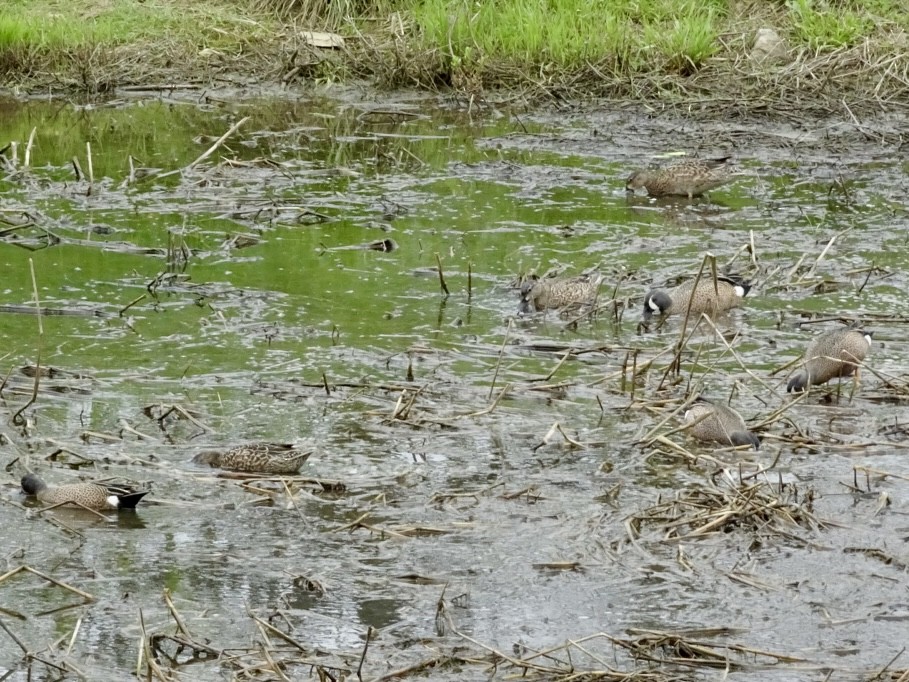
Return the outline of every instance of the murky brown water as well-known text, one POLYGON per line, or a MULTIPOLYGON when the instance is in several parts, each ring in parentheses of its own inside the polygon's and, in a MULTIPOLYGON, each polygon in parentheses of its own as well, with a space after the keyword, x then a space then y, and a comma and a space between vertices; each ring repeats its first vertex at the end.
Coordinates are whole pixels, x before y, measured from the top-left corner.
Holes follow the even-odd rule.
MULTIPOLYGON (((164 590, 193 641, 241 658, 193 661, 185 648, 174 663, 159 655, 155 680, 177 668, 186 680, 282 679, 260 666, 263 641, 291 679, 357 669, 368 627, 376 628, 361 671, 366 680, 443 655, 478 660, 489 646, 516 658, 604 632, 570 653, 576 670, 645 670, 607 637, 637 641, 642 630, 728 629, 688 634, 734 661, 728 678, 858 679, 885 666, 905 646, 909 601, 905 576, 909 463, 904 429, 907 227, 900 121, 782 123, 697 121, 629 109, 562 116, 502 110, 472 117, 415 99, 357 100, 344 99, 194 104, 140 99, 79 111, 64 103, 16 105, 0 125, 0 142, 20 142, 0 187, 0 313, 5 487, 1 534, 9 570, 28 565, 92 598, 22 572, 0 581, 0 663, 12 679, 124 679, 135 672, 143 644, 177 632, 164 590), (727 399, 754 424, 786 404, 784 364, 797 358, 815 330, 834 326, 839 316, 861 319, 876 337, 858 395, 832 401, 819 389, 764 430, 759 453, 719 451, 676 434, 667 437, 703 459, 694 464, 665 444, 639 444, 692 390, 727 399), (745 307, 716 321, 735 354, 705 325, 689 340, 678 379, 663 381, 679 331, 677 320, 657 332, 638 334, 641 299, 650 283, 697 271, 707 251, 756 282, 745 307), (660 152, 732 153, 751 176, 700 201, 627 200, 623 178, 660 152), (629 307, 572 325, 553 314, 517 320, 516 276, 556 266, 575 274, 595 266, 608 275, 600 296, 629 307), (17 481, 27 466, 53 482, 122 476, 152 489, 136 513, 99 518, 78 510, 24 511, 17 481), (316 449, 289 495, 278 482, 246 485, 191 463, 196 451, 262 439, 299 442, 316 449), (699 490, 723 491, 733 503, 755 482, 788 503, 792 516, 740 517, 702 534, 668 530, 669 518, 647 521, 648 509, 699 490), (185 168, 242 116, 252 117, 212 157, 184 173, 129 182, 130 167, 185 168), (14 419, 31 394, 39 348, 41 365, 59 370, 40 381, 36 403, 14 419), (73 179, 72 157, 88 172, 85 142, 91 142, 94 182, 73 179), (31 263, 43 307, 69 314, 34 317, 31 263), (22 172, 24 146, 36 127, 30 170, 22 172), (393 238, 391 253, 352 247, 393 238), (440 259, 451 296, 443 297, 435 269, 440 259), (727 643, 794 659, 725 650, 727 643), (737 478, 776 463, 766 474, 739 484, 737 478), (287 633, 303 652, 254 619, 287 633), (196 423, 168 410, 174 404, 192 413, 196 423), (14 634, 36 658, 29 667, 14 634), (633 356, 642 371, 632 392, 633 356)), ((448 665, 409 674, 434 679, 501 679, 521 668, 449 660, 448 665)), ((698 662, 658 670, 715 679, 698 662)), ((528 674, 558 680, 555 659, 533 660, 554 667, 528 674)), ((684 655, 658 646, 653 656, 684 655)))

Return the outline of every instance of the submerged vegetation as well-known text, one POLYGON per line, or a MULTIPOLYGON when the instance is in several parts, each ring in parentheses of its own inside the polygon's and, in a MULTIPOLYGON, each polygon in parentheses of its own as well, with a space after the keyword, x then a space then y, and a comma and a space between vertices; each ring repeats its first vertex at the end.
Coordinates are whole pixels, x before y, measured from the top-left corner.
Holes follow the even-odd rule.
POLYGON ((0 16, 0 72, 7 82, 24 89, 80 90, 94 95, 124 85, 160 85, 170 81, 214 86, 223 81, 249 83, 331 82, 364 77, 388 87, 452 88, 475 99, 493 89, 504 88, 574 97, 617 96, 653 99, 671 96, 703 99, 703 92, 735 94, 740 101, 799 101, 809 94, 831 99, 851 94, 860 104, 870 96, 874 103, 897 99, 909 86, 909 56, 905 51, 909 18, 897 0, 834 3, 815 0, 736 4, 727 0, 568 0, 556 4, 542 0, 498 0, 489 3, 448 0, 206 0, 190 4, 169 0, 126 0, 114 3, 67 0, 10 0, 0 16), (772 44, 755 45, 761 30, 772 36, 772 44))

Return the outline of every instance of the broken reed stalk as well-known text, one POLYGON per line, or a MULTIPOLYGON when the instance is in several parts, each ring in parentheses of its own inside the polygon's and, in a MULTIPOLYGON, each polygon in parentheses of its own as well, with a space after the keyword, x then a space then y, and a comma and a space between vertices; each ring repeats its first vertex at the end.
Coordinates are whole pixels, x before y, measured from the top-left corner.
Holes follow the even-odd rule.
POLYGON ((189 639, 193 639, 192 635, 184 623, 182 618, 176 609, 171 598, 170 591, 167 587, 163 591, 163 597, 170 613, 176 624, 179 631, 189 639))
POLYGON ((81 509, 95 516, 104 521, 108 519, 101 512, 74 501, 64 501, 43 508, 36 512, 37 515, 41 515, 45 513, 61 507, 72 507, 81 509))
POLYGON ((9 636, 22 651, 24 654, 28 655, 29 651, 25 644, 12 631, 1 618, 0 621, 0 626, 9 636))
POLYGON ((699 270, 694 282, 681 328, 675 356, 670 366, 678 375, 681 362, 681 355, 685 346, 685 334, 689 320, 695 292, 703 275, 705 265, 709 260, 712 264, 712 269, 714 280, 715 288, 718 288, 718 283, 716 279, 716 257, 707 252, 702 260, 699 270))
POLYGON ((632 373, 631 380, 630 401, 632 405, 635 399, 636 385, 637 363, 638 354, 640 349, 636 348, 632 352, 632 373))
POLYGON ((712 278, 714 286, 714 292, 717 297, 719 297, 718 283, 717 264, 716 257, 713 255, 709 255, 710 261, 711 270, 712 278))
POLYGON ((471 299, 472 293, 472 265, 469 260, 467 265, 468 269, 467 277, 468 301, 471 299))
POLYGON ((308 521, 306 517, 299 508, 292 490, 291 490, 286 478, 282 476, 280 482, 283 488, 285 494, 300 518, 301 521, 304 526, 308 525, 308 521))
POLYGON ((24 424, 24 420, 21 415, 29 407, 36 402, 40 382, 41 366, 41 359, 44 342, 44 335, 42 317, 33 259, 29 257, 29 261, 38 327, 38 345, 36 361, 36 367, 32 394, 28 402, 24 405, 13 415, 12 420, 13 424, 19 426, 24 424))
POLYGON ((96 602, 96 598, 92 595, 66 583, 58 580, 43 572, 26 565, 21 565, 8 571, 0 577, 0 583, 22 572, 28 572, 63 589, 71 592, 83 598, 86 603, 96 602))
POLYGON ((659 435, 663 438, 679 432, 684 432, 689 430, 706 419, 711 417, 712 413, 705 413, 691 422, 685 422, 679 426, 662 433, 659 435))
POLYGON ((229 137, 251 118, 247 116, 243 118, 236 123, 225 133, 208 149, 182 170, 190 170, 192 169, 207 158, 217 150, 226 140, 229 137))
POLYGON ((437 262, 439 279, 442 291, 443 291, 446 297, 450 296, 449 290, 445 281, 442 265, 440 257, 438 253, 436 253, 435 256, 437 262))
POLYGON ((844 230, 833 235, 828 242, 809 270, 805 274, 802 279, 809 277, 814 273, 826 254, 840 236, 844 235, 849 230, 844 230))
POLYGON ((626 351, 622 364, 620 371, 620 392, 624 393, 626 389, 627 374, 627 370, 628 360, 630 355, 630 351, 626 351))
POLYGON ((531 379, 530 382, 535 382, 539 381, 546 382, 550 381, 563 365, 569 357, 570 357, 574 354, 570 350, 566 350, 563 354, 556 366, 544 377, 535 379, 531 379))
POLYGON ((330 386, 328 382, 326 373, 324 371, 322 374, 322 385, 324 389, 327 396, 331 398, 331 393, 330 386))
POLYGON ((368 626, 365 641, 357 669, 356 674, 359 681, 362 682, 362 670, 365 660, 373 632, 372 626, 368 626))
POLYGON ((89 187, 88 192, 89 196, 92 193, 94 181, 93 170, 93 161, 92 157, 91 144, 90 142, 86 142, 87 161, 88 167, 88 177, 89 187))
POLYGON ((652 442, 656 433, 667 423, 680 412, 688 408, 696 399, 701 392, 692 390, 687 399, 661 421, 639 440, 634 444, 644 446, 649 446, 652 442))
POLYGON ((151 650, 150 638, 146 629, 143 612, 140 606, 139 611, 140 630, 142 638, 142 644, 139 655, 137 659, 137 677, 151 682, 153 675, 163 682, 168 682, 168 678, 157 664, 155 655, 151 650), (140 668, 144 659, 147 674, 143 675, 140 668))
POLYGON ((31 153, 34 141, 36 134, 36 127, 33 127, 31 132, 29 138, 26 148, 24 157, 23 170, 27 170, 30 167, 31 153))
POLYGON ((512 318, 509 318, 506 331, 497 359, 494 374, 488 395, 487 400, 491 400, 497 379, 499 373, 504 352, 509 337, 513 322, 512 318))
POLYGON ((708 316, 704 316, 709 326, 711 327, 742 369, 751 377, 760 383, 766 390, 770 391, 773 395, 782 400, 783 397, 779 395, 775 389, 764 381, 746 366, 742 360, 713 322, 708 316))
POLYGON ((258 625, 264 630, 274 635, 278 638, 297 648, 301 652, 306 653, 310 650, 307 647, 273 625, 263 620, 254 614, 247 604, 246 611, 248 616, 258 625))
POLYGON ((874 261, 872 261, 871 266, 868 271, 864 280, 860 287, 858 288, 857 293, 861 294, 868 283, 875 269, 874 261))
POLYGON ((148 295, 144 293, 134 299, 125 306, 118 311, 118 316, 122 317, 125 312, 148 296, 148 295))
POLYGON ((237 122, 204 152, 189 164, 181 168, 161 173, 149 173, 139 178, 143 180, 153 178, 160 179, 168 177, 188 171, 192 169, 206 159, 212 154, 237 130, 251 118, 247 116, 241 119, 237 122))
POLYGON ((687 344, 695 334, 702 318, 707 316, 702 314, 698 317, 698 321, 687 338, 676 343, 675 348, 669 347, 665 350, 670 350, 673 354, 672 359, 666 368, 662 376, 658 385, 658 391, 662 390, 665 383, 671 373, 680 374, 681 355, 687 344))
POLYGON ((70 638, 65 652, 66 657, 70 655, 74 646, 84 618, 80 616, 77 621, 70 638))

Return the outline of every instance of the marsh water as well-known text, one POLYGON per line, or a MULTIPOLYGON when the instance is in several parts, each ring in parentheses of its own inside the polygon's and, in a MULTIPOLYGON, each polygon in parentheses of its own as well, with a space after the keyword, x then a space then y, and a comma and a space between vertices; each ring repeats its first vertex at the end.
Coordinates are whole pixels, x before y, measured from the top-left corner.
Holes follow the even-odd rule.
MULTIPOLYGON (((728 655, 730 679, 862 679, 888 665, 904 670, 909 616, 906 401, 907 186, 900 120, 707 120, 627 106, 563 113, 491 106, 469 112, 460 103, 346 91, 338 94, 257 99, 150 93, 86 107, 61 101, 5 102, 0 144, 13 141, 0 185, 0 328, 3 491, 1 537, 7 569, 32 568, 0 579, 0 664, 9 679, 126 679, 145 667, 154 634, 181 635, 225 654, 194 657, 164 640, 153 679, 288 679, 353 676, 371 632, 360 674, 368 680, 451 653, 442 667, 411 670, 410 678, 488 679, 508 672, 478 662, 493 649, 517 659, 593 636, 570 657, 577 670, 647 670, 611 639, 633 640, 645 631, 685 634, 728 655), (814 334, 847 321, 875 332, 860 383, 816 388, 763 427, 759 452, 732 451, 670 433, 681 452, 652 437, 680 425, 671 413, 693 391, 731 404, 755 425, 789 403, 785 377, 814 334), (707 254, 755 283, 743 307, 693 330, 677 375, 669 367, 682 322, 673 318, 660 330, 638 328, 647 287, 698 272, 707 254), (732 490, 761 467, 754 480, 811 511, 813 523, 726 523, 721 532, 669 533, 673 519, 639 521, 643 514, 687 491, 732 490), (743 176, 706 198, 663 200, 625 196, 628 171, 681 152, 734 157, 743 176), (96 515, 65 508, 41 513, 18 489, 26 468, 57 484, 83 479, 125 479, 152 491, 134 513, 96 515), (191 461, 196 452, 255 441, 293 442, 314 452, 297 479, 257 481, 227 477, 191 461), (521 274, 604 272, 598 315, 516 315, 521 274), (253 664, 289 653, 299 664, 280 672, 253 664), (243 117, 250 117, 208 157, 193 163, 243 117), (261 622, 290 636, 296 649, 261 622)), ((720 673, 668 644, 653 655, 679 658, 667 671, 713 679, 720 673)))

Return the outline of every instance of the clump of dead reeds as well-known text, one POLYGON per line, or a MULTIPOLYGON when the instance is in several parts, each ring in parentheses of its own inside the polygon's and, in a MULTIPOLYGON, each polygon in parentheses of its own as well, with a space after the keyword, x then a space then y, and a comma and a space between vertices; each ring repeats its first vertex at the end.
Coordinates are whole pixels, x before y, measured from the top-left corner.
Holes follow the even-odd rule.
POLYGON ((816 518, 813 512, 814 493, 809 489, 803 493, 790 484, 773 484, 765 480, 754 481, 736 480, 728 473, 722 473, 723 484, 693 487, 678 491, 672 499, 660 502, 631 516, 626 523, 627 535, 632 542, 640 541, 646 528, 653 530, 650 539, 661 541, 689 540, 738 531, 789 534, 796 528, 815 529, 823 526, 823 522, 816 518))

